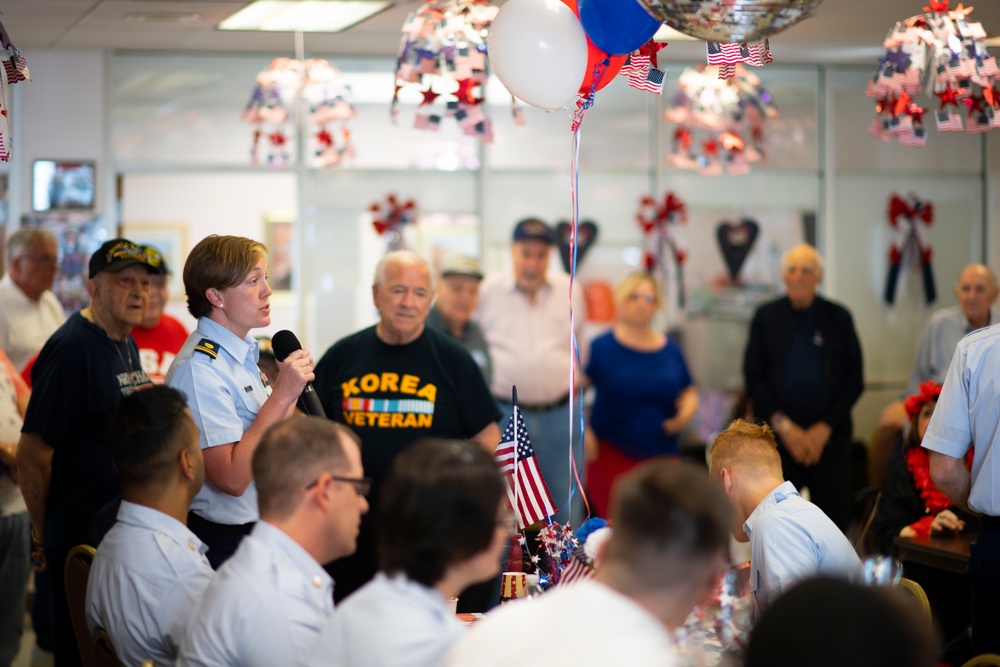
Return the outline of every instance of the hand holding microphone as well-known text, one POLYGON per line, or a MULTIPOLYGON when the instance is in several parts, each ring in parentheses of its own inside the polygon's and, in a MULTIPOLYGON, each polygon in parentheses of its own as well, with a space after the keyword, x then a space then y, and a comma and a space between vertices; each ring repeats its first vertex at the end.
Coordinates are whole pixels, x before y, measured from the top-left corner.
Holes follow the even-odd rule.
POLYGON ((302 388, 298 401, 298 408, 308 415, 322 417, 326 417, 325 412, 311 382, 315 378, 311 356, 305 351, 295 359, 295 352, 302 351, 302 347, 295 334, 287 330, 280 330, 272 338, 272 348, 281 369, 278 376, 277 382, 283 385, 288 378, 286 372, 294 376, 294 380, 298 380, 302 388), (285 363, 290 356, 294 356, 289 365, 285 363), (295 365, 299 360, 305 360, 303 364, 295 365))

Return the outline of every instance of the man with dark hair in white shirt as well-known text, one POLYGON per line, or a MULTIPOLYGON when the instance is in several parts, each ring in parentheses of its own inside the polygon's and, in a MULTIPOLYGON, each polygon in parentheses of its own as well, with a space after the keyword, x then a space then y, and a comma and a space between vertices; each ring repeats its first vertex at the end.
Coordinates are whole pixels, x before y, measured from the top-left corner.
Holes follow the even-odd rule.
POLYGON ((120 660, 129 666, 152 660, 155 665, 173 665, 185 626, 213 573, 204 554, 207 548, 186 526, 190 504, 204 480, 204 462, 198 442, 198 432, 181 392, 159 385, 126 397, 115 408, 108 442, 122 487, 122 499, 117 522, 100 543, 87 583, 87 622, 92 633, 99 627, 108 632, 120 660))

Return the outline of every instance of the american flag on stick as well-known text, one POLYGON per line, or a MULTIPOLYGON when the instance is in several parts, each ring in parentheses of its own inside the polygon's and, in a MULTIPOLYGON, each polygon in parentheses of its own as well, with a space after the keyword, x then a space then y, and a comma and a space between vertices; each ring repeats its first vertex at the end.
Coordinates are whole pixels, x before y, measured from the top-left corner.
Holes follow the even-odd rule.
POLYGON ((519 530, 553 515, 557 510, 537 462, 517 401, 516 386, 512 390, 513 411, 500 442, 495 452, 495 459, 507 481, 507 491, 508 499, 518 518, 519 530))

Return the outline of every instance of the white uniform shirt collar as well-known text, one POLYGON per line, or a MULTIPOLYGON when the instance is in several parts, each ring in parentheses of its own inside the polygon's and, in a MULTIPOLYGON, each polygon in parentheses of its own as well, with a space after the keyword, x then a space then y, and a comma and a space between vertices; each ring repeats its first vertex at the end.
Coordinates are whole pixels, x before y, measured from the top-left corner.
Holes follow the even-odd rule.
POLYGON ((296 591, 300 589, 303 579, 307 580, 309 595, 314 598, 321 608, 332 607, 333 580, 320 564, 298 543, 278 527, 261 519, 253 529, 252 534, 291 562, 292 569, 279 568, 275 573, 278 584, 284 590, 296 591))
POLYGON ((187 526, 176 519, 156 509, 122 500, 117 515, 118 522, 144 529, 152 529, 169 537, 178 543, 202 554, 206 553, 208 548, 187 526))
POLYGON ((762 500, 743 524, 743 530, 746 535, 750 537, 755 523, 758 519, 760 515, 772 508, 789 497, 794 496, 801 496, 791 482, 785 481, 773 490, 762 500))
POLYGON ((247 354, 251 354, 255 363, 259 360, 258 342, 248 334, 245 338, 240 338, 225 327, 205 316, 198 319, 198 330, 203 333, 211 340, 224 349, 228 354, 241 363, 245 361, 247 354))

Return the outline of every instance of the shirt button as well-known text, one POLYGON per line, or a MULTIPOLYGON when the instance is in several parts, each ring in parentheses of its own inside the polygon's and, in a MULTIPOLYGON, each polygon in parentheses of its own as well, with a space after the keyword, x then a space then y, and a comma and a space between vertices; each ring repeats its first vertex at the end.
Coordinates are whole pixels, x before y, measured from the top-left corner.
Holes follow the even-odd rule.
POLYGON ((318 575, 313 577, 312 582, 313 587, 318 589, 322 586, 322 582, 320 577, 318 575))

